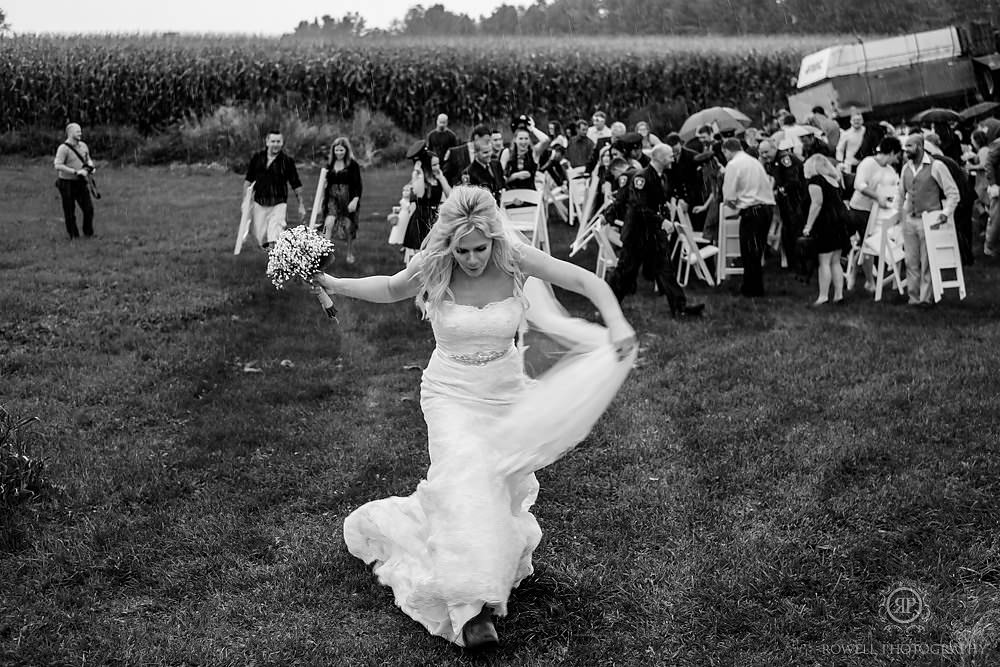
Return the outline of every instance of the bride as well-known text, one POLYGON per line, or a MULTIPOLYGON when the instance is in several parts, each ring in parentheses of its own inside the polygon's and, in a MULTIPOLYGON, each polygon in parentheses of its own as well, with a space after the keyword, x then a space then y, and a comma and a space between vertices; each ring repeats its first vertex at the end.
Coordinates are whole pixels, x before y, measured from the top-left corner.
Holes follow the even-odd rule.
POLYGON ((373 567, 381 584, 392 586, 397 606, 432 633, 466 648, 483 648, 499 642, 491 617, 506 615, 509 592, 533 571, 531 557, 542 533, 530 510, 539 488, 533 472, 552 462, 583 439, 612 399, 632 367, 636 350, 635 334, 606 283, 578 266, 562 261, 506 235, 493 197, 485 189, 458 185, 440 207, 438 219, 419 252, 405 269, 394 275, 347 279, 315 273, 313 289, 379 303, 413 298, 432 327, 437 345, 421 378, 421 406, 427 426, 430 467, 413 495, 371 501, 349 514, 343 526, 348 551, 373 567), (536 378, 528 378, 517 340, 530 332, 541 332, 570 351, 564 360, 536 378), (608 328, 567 316, 555 300, 548 283, 582 294, 594 302, 608 328))

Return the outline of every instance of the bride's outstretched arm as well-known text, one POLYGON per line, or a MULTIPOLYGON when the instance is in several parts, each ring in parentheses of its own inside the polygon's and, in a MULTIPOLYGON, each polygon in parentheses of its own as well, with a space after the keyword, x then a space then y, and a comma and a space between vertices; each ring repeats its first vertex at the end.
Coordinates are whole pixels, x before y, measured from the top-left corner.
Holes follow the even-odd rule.
POLYGON ((617 299, 608 284, 594 274, 574 264, 557 259, 534 247, 523 244, 520 248, 520 264, 522 272, 527 276, 532 276, 567 290, 575 292, 587 297, 596 307, 609 331, 610 338, 621 350, 626 343, 634 344, 635 332, 625 319, 617 299))
POLYGON ((389 303, 415 297, 419 290, 420 282, 418 277, 419 269, 419 261, 413 260, 405 269, 391 276, 381 275, 358 278, 339 278, 323 273, 318 273, 312 276, 313 283, 332 295, 341 295, 378 303, 389 303))

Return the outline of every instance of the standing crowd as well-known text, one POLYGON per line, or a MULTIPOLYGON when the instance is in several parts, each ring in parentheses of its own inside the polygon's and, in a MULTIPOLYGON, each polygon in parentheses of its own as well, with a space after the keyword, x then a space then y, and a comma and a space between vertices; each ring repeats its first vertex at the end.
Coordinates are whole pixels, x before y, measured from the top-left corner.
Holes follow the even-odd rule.
MULTIPOLYGON (((630 132, 623 122, 609 122, 605 112, 564 123, 552 119, 543 133, 529 116, 519 116, 511 123, 509 144, 498 126, 476 125, 465 143, 450 129, 448 115, 440 114, 432 131, 406 154, 414 166, 403 192, 406 228, 400 236, 404 262, 420 250, 437 217, 438 208, 457 184, 487 188, 498 204, 504 190, 535 189, 543 176, 557 190, 574 178, 599 182, 593 208, 620 229, 621 250, 617 267, 608 280, 620 301, 635 291, 639 274, 653 282, 675 316, 700 315, 701 305, 689 305, 677 281, 669 237, 672 225, 661 222, 679 205, 706 242, 718 243, 719 218, 727 210, 739 218, 740 258, 744 276, 738 293, 749 298, 765 296, 764 273, 768 258, 807 281, 817 273, 820 290, 814 305, 844 302, 844 259, 852 247, 863 245, 872 207, 902 206, 901 227, 906 259, 909 303, 930 304, 930 279, 922 217, 929 210, 954 221, 963 264, 973 264, 977 238, 986 257, 1000 254, 1000 120, 988 118, 974 127, 939 121, 910 126, 868 122, 857 112, 843 128, 818 106, 803 120, 781 110, 763 128, 702 125, 690 137, 669 131, 661 141, 642 120, 630 132)), ((266 249, 284 229, 289 188, 297 199, 299 217, 305 220, 306 208, 294 160, 284 152, 281 132, 267 132, 264 149, 250 157, 244 192, 249 201, 248 234, 266 249)), ((346 261, 353 264, 363 186, 362 173, 348 139, 340 136, 331 144, 316 224, 324 235, 346 243, 346 261)), ((75 209, 83 212, 82 236, 94 236, 95 165, 78 124, 70 123, 54 162, 67 233, 72 240, 80 236, 75 209)), ((863 255, 863 290, 876 289, 871 256, 863 255)))

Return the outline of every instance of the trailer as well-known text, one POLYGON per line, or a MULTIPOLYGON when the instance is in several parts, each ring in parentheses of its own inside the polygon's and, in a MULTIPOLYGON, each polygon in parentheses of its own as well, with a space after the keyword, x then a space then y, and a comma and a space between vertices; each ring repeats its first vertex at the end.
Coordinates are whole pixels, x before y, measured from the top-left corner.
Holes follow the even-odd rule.
POLYGON ((800 120, 808 117, 814 107, 821 106, 833 118, 850 116, 853 112, 862 112, 871 120, 893 120, 907 117, 932 105, 962 109, 983 101, 1000 101, 1000 33, 988 22, 974 22, 963 26, 954 26, 882 39, 835 45, 803 57, 796 83, 796 92, 788 98, 790 111, 800 120))

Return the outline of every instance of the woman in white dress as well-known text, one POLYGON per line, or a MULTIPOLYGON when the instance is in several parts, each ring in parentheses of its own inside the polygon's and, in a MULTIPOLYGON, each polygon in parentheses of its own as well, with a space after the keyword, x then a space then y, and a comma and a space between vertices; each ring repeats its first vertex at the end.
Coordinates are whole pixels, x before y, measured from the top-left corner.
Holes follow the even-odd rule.
POLYGON ((427 424, 430 468, 412 496, 374 500, 357 509, 344 522, 344 537, 350 552, 367 563, 376 563, 373 570, 382 584, 392 586, 397 606, 432 633, 467 648, 483 648, 499 641, 491 617, 506 615, 509 592, 533 571, 531 557, 542 533, 530 510, 539 489, 533 472, 556 460, 583 439, 606 408, 634 364, 636 339, 608 285, 586 270, 554 258, 510 236, 504 231, 494 199, 486 189, 458 185, 440 208, 439 217, 420 251, 405 269, 394 275, 347 279, 316 273, 314 289, 379 303, 414 298, 433 328, 436 346, 421 380, 421 407, 427 424), (529 328, 540 331, 572 351, 563 361, 533 380, 525 374, 522 350, 514 341, 529 328), (548 283, 588 296, 600 313, 608 328, 567 316, 556 303, 548 283))

